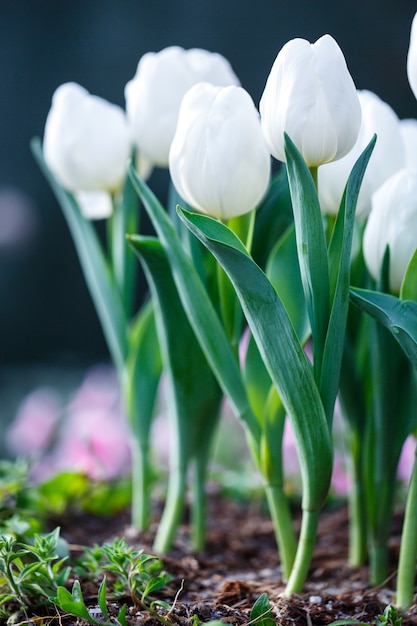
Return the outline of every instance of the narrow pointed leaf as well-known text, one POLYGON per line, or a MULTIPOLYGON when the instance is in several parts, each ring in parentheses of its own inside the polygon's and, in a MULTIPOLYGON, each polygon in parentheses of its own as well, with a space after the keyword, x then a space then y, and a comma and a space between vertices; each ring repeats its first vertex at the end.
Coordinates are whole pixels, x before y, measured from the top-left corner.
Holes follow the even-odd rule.
POLYGON ((331 310, 323 356, 320 384, 320 392, 329 424, 331 424, 337 395, 339 387, 340 371, 345 340, 345 334, 349 303, 350 269, 352 244, 354 232, 356 205, 364 174, 375 144, 376 138, 375 136, 357 161, 349 177, 338 214, 329 247, 330 292, 331 298, 331 310))
POLYGON ((417 303, 412 301, 403 301, 392 295, 356 288, 351 288, 350 293, 351 300, 360 308, 369 314, 390 331, 405 353, 410 360, 414 367, 417 367, 417 303))
POLYGON ((137 195, 133 187, 131 180, 127 177, 122 193, 115 200, 114 212, 111 218, 112 238, 112 265, 116 282, 118 286, 122 299, 127 318, 131 317, 134 311, 137 271, 138 266, 136 260, 132 251, 127 244, 125 237, 126 233, 137 233, 139 228, 139 204, 137 195))
POLYGON ((290 138, 286 134, 285 139, 285 149, 287 169, 293 209, 300 269, 313 338, 314 350, 315 371, 319 374, 321 370, 321 359, 324 349, 329 313, 329 275, 327 251, 321 211, 315 185, 309 170, 303 158, 290 138))
MULTIPOLYGON (((264 269, 271 251, 276 243, 287 229, 293 222, 293 215, 286 168, 282 165, 280 171, 272 178, 267 192, 256 212, 256 216, 253 241, 251 253, 255 261, 260 267, 264 269)), ((187 207, 181 204, 183 208, 187 209, 187 207)))
MULTIPOLYGON (((236 358, 228 342, 226 335, 211 301, 190 258, 185 252, 169 217, 155 196, 146 184, 140 179, 132 166, 128 169, 133 183, 152 222, 156 232, 165 250, 176 286, 185 312, 200 344, 225 395, 229 398, 237 416, 241 419, 255 441, 259 440, 260 432, 259 425, 251 410, 236 358)), ((131 235, 130 240, 134 246, 136 237, 131 235)))
POLYGON ((415 252, 409 263, 402 282, 400 296, 401 300, 408 300, 417 301, 417 248, 415 252))
POLYGON ((295 233, 294 225, 291 225, 279 240, 273 249, 267 263, 266 274, 283 302, 299 339, 301 344, 304 344, 310 333, 310 328, 304 293, 302 284, 297 252, 295 233))
POLYGON ((94 303, 107 343, 112 359, 118 371, 122 370, 127 349, 126 332, 127 321, 118 289, 112 281, 110 272, 98 238, 92 224, 81 215, 78 205, 73 196, 62 188, 57 182, 44 161, 41 145, 39 139, 34 139, 31 145, 33 153, 39 165, 51 187, 62 209, 72 235, 87 285, 94 303))
POLYGON ((133 246, 142 264, 151 290, 164 365, 164 369, 168 372, 172 386, 175 405, 176 426, 178 442, 178 465, 186 465, 190 459, 199 440, 203 439, 205 445, 209 446, 217 420, 221 394, 220 390, 186 316, 176 289, 165 252, 159 240, 149 237, 135 237, 133 246))
POLYGON ((217 259, 227 273, 235 288, 247 320, 269 373, 276 387, 290 418, 298 448, 304 487, 303 496, 303 507, 310 510, 318 510, 322 505, 328 489, 332 465, 332 445, 322 404, 309 362, 300 344, 282 302, 264 273, 253 261, 242 244, 226 226, 209 217, 179 210, 179 214, 191 230, 207 247, 217 259))
POLYGON ((148 301, 143 305, 128 331, 129 350, 126 360, 126 370, 124 395, 127 408, 127 416, 133 433, 141 444, 147 451, 149 444, 149 435, 153 414, 157 390, 162 370, 162 364, 158 339, 156 329, 152 302, 148 301))

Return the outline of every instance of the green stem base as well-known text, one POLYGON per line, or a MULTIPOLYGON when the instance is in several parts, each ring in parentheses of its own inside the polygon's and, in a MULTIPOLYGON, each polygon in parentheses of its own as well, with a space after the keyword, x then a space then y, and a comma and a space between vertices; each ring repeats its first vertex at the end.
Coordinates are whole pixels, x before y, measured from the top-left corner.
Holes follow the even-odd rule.
POLYGON ((289 597, 294 593, 300 593, 307 577, 315 545, 320 512, 316 511, 303 510, 302 515, 300 534, 297 549, 295 560, 285 591, 285 595, 289 597))
POLYGON ((282 487, 268 485, 265 489, 268 505, 272 520, 276 539, 278 546, 283 572, 283 576, 284 580, 288 580, 294 563, 296 552, 296 538, 292 522, 292 520, 287 498, 282 487))

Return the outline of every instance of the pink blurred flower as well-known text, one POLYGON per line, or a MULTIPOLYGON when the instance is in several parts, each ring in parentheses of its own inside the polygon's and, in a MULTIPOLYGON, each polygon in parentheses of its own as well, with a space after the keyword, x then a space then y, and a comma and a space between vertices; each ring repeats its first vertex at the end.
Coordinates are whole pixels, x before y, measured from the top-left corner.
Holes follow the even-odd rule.
POLYGON ((410 480, 414 464, 416 457, 416 438, 411 434, 406 440, 403 446, 399 462, 397 475, 400 480, 408 483, 410 480))
POLYGON ((18 409, 17 414, 6 434, 6 441, 7 445, 12 452, 17 455, 37 455, 45 451, 51 443, 58 424, 60 415, 62 410, 58 394, 52 389, 45 387, 40 387, 32 392, 24 398, 18 409))
POLYGON ((81 385, 63 410, 58 411, 58 394, 50 392, 52 398, 41 389, 35 391, 26 398, 9 432, 8 441, 10 449, 15 453, 23 455, 32 455, 37 452, 40 458, 33 470, 34 480, 42 480, 59 472, 67 470, 81 471, 94 480, 107 480, 129 472, 130 462, 129 428, 124 418, 117 379, 112 368, 105 366, 97 366, 88 371, 81 385), (54 435, 53 446, 50 446, 54 435))

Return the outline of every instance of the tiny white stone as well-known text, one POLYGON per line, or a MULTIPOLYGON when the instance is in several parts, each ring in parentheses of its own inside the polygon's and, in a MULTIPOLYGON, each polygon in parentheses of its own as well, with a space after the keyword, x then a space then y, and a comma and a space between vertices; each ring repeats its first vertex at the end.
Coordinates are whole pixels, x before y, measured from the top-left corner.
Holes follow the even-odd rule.
POLYGON ((309 601, 310 604, 314 604, 321 605, 323 600, 321 596, 310 596, 309 601))

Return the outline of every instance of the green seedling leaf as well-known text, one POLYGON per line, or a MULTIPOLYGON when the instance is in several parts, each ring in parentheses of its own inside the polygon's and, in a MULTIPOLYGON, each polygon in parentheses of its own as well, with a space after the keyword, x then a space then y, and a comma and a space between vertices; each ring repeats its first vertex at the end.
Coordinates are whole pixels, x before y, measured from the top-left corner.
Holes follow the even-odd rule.
POLYGON ((127 606, 125 603, 120 610, 118 614, 116 619, 120 626, 128 626, 127 623, 126 616, 127 610, 127 606))
POLYGON ((81 590, 80 581, 75 580, 72 588, 72 592, 70 592, 64 587, 60 586, 57 590, 57 594, 54 602, 61 610, 86 620, 91 623, 97 623, 95 619, 90 614, 85 604, 81 590))
POLYGON ((356 288, 351 288, 350 295, 351 301, 388 329, 392 334, 410 360, 414 367, 417 367, 417 302, 407 301, 401 300, 393 295, 356 288))
POLYGON ((264 273, 254 262, 231 231, 224 225, 209 217, 186 212, 178 209, 180 216, 192 231, 213 254, 226 272, 235 288, 245 315, 266 367, 277 389, 291 421, 299 455, 304 488, 303 493, 303 508, 316 511, 320 509, 327 494, 332 466, 332 444, 322 404, 309 362, 298 340, 294 329, 281 300, 264 273))
POLYGON ((100 585, 98 593, 98 603, 104 617, 108 620, 110 619, 109 616, 107 608, 107 583, 105 575, 100 585))
POLYGON ((251 624, 258 626, 275 626, 276 623, 271 611, 269 599, 267 594, 263 593, 256 601, 253 606, 250 613, 250 620, 251 624))
POLYGON ((172 576, 168 574, 164 574, 164 575, 156 577, 151 578, 148 582, 142 594, 142 602, 144 602, 148 596, 157 591, 163 588, 172 580, 172 576))

